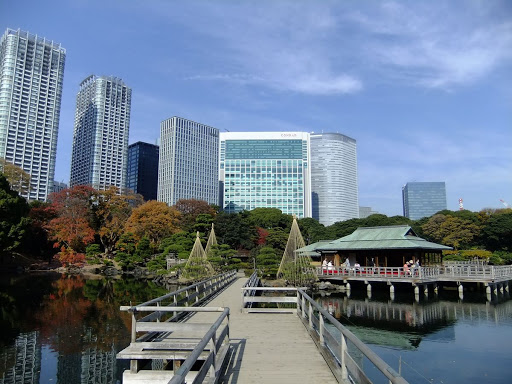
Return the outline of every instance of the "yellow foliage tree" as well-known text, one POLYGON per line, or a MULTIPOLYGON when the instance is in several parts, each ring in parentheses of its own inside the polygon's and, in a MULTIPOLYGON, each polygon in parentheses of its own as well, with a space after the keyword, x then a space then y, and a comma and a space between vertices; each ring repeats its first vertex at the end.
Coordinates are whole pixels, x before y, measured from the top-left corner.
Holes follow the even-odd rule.
POLYGON ((164 238, 176 233, 180 230, 179 226, 180 214, 175 208, 169 207, 166 203, 153 200, 141 205, 133 210, 131 215, 128 219, 125 226, 125 231, 133 233, 138 240, 144 236, 148 237, 152 244, 157 244, 164 238))

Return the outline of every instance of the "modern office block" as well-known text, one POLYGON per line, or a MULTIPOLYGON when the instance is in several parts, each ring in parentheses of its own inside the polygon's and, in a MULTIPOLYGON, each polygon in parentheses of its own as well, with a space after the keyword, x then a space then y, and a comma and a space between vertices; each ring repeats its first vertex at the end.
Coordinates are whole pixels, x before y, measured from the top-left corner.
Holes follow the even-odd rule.
POLYGON ((82 82, 77 96, 73 142, 71 166, 70 187, 78 185, 88 185, 99 190, 106 189, 111 186, 115 186, 123 190, 126 186, 126 179, 131 100, 131 90, 120 78, 91 75, 82 82))
POLYGON ((128 146, 127 188, 143 196, 145 201, 157 199, 158 177, 159 146, 157 145, 141 142, 140 141, 128 146))
POLYGON ((311 204, 310 171, 309 167, 310 149, 309 134, 301 132, 222 132, 220 136, 221 145, 220 158, 221 205, 225 211, 230 213, 259 208, 278 208, 285 214, 295 215, 299 218, 311 217, 311 204))
POLYGON ((0 40, 0 157, 18 166, 31 175, 30 189, 23 196, 30 200, 46 200, 48 194, 53 191, 57 142, 66 51, 60 44, 25 31, 8 29, 0 40))
POLYGON ((68 188, 68 185, 66 183, 54 181, 53 193, 54 192, 59 192, 63 190, 68 188))
POLYGON ((359 218, 366 218, 372 215, 380 213, 376 211, 375 211, 370 207, 360 206, 359 209, 359 218))
POLYGON ((337 222, 359 217, 358 182, 357 163, 356 140, 344 135, 336 133, 310 134, 311 146, 311 179, 312 201, 312 217, 327 226, 337 222))
POLYGON ((431 216, 439 211, 447 209, 445 182, 409 182, 402 188, 403 206, 403 212, 404 216, 412 220, 417 220, 422 218, 431 216))
POLYGON ((176 116, 165 120, 161 124, 159 162, 158 173, 158 189, 157 200, 165 202, 171 206, 181 199, 193 199, 202 200, 212 204, 218 204, 218 167, 219 133, 218 129, 176 116))

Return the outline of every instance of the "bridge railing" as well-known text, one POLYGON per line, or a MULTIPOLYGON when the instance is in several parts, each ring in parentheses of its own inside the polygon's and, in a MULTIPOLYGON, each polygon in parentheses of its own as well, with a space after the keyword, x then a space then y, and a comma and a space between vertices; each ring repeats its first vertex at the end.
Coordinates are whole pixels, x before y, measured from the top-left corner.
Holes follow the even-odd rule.
MULTIPOLYGON (((347 383, 349 379, 354 383, 372 383, 363 370, 352 356, 347 346, 347 339, 365 357, 393 384, 405 384, 409 383, 356 336, 339 322, 305 292, 305 288, 285 287, 251 287, 246 285, 242 289, 242 312, 292 312, 298 315, 308 330, 310 335, 333 372, 338 382, 347 383), (277 303, 282 308, 246 308, 248 302, 255 303, 277 303), (249 292, 261 292, 270 295, 257 297, 245 294, 249 292), (288 296, 276 296, 280 293, 294 293, 294 297, 288 296)), ((259 284, 259 281, 253 283, 259 284)))
MULTIPOLYGON (((150 313, 141 318, 137 318, 144 312, 141 308, 149 306, 165 307, 167 306, 178 307, 183 306, 187 307, 192 306, 198 306, 208 301, 214 295, 237 279, 237 271, 231 271, 207 279, 177 290, 140 304, 132 306, 128 309, 132 316, 132 342, 136 342, 137 336, 133 331, 134 323, 139 322, 163 321, 174 322, 183 320, 191 314, 187 312, 169 311, 165 310, 161 311, 149 311, 150 313)), ((147 334, 142 338, 149 338, 152 334, 147 334)))
POLYGON ((409 383, 356 336, 339 322, 314 300, 302 289, 297 289, 297 296, 298 314, 329 365, 337 380, 343 383, 351 381, 357 383, 371 383, 365 372, 352 356, 347 345, 347 340, 365 357, 393 384, 404 384, 409 383))
POLYGON ((458 278, 467 278, 487 280, 491 280, 498 279, 502 280, 507 279, 512 279, 512 266, 492 266, 479 263, 466 263, 462 264, 454 263, 443 265, 422 267, 410 267, 408 270, 402 267, 359 267, 359 268, 339 266, 327 266, 317 267, 316 272, 318 276, 349 278, 363 278, 367 279, 376 278, 397 279, 409 280, 413 278, 427 280, 434 280, 438 278, 445 278, 449 277, 455 280, 458 278))

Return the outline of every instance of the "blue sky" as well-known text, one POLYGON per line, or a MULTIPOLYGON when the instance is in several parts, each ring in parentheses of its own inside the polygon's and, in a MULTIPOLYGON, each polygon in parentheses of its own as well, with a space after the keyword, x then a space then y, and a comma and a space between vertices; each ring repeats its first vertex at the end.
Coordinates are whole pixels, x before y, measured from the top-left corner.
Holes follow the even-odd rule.
POLYGON ((45 0, 16 1, 0 0, 0 27, 26 30, 61 43, 67 51, 55 180, 67 182, 69 177, 75 102, 80 82, 90 74, 119 76, 133 89, 130 141, 157 142, 160 121, 176 115, 229 131, 283 131, 338 132, 358 140, 359 204, 389 215, 401 214, 401 188, 408 181, 446 181, 448 209, 458 210, 458 198, 464 198, 464 208, 477 211, 485 207, 502 208, 500 198, 512 204, 512 2, 507 0, 471 1, 287 1, 219 1, 45 0))

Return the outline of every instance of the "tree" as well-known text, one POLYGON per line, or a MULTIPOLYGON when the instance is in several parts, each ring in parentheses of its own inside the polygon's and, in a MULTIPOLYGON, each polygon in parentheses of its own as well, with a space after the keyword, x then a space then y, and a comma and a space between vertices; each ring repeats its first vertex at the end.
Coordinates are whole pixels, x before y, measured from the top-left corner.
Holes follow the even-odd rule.
POLYGON ((133 209, 132 213, 126 223, 125 230, 134 234, 137 239, 141 239, 144 235, 147 237, 153 245, 157 245, 162 239, 171 235, 179 231, 179 226, 180 214, 175 208, 167 206, 166 203, 153 200, 145 203, 133 209))
POLYGON ((0 170, 4 175, 11 186, 11 189, 17 191, 20 195, 24 194, 28 194, 30 190, 30 182, 31 178, 30 174, 25 171, 20 167, 8 162, 2 158, 0 161, 0 170))
POLYGON ((181 215, 180 221, 180 225, 181 229, 187 232, 193 230, 194 225, 196 222, 196 218, 200 215, 210 215, 211 217, 215 217, 216 213, 215 209, 206 202, 206 201, 194 199, 181 199, 177 201, 174 207, 181 215))
POLYGON ((481 228, 469 220, 465 220, 454 216, 450 216, 442 214, 436 214, 429 219, 422 227, 425 234, 433 241, 459 249, 463 249, 471 246, 473 239, 478 237, 481 228))
POLYGON ((75 187, 51 194, 49 198, 52 206, 56 213, 56 217, 49 222, 46 227, 50 235, 50 239, 54 241, 54 247, 60 249, 59 258, 65 265, 76 264, 82 263, 85 258, 85 250, 87 245, 94 241, 95 231, 91 228, 90 221, 92 217, 91 212, 91 208, 94 200, 95 192, 93 188, 86 186, 75 186, 75 187))
POLYGON ((277 254, 276 250, 271 247, 262 247, 257 254, 256 259, 257 268, 261 271, 262 275, 268 277, 272 277, 276 276, 279 266, 280 258, 277 254))
POLYGON ((482 230, 482 241, 487 249, 493 251, 505 251, 512 252, 512 210, 504 210, 499 213, 493 214, 486 222, 482 230))
POLYGON ((114 250, 117 242, 120 238, 124 231, 125 223, 130 216, 133 208, 142 204, 143 200, 141 195, 128 192, 127 194, 118 194, 118 187, 112 186, 106 190, 97 193, 97 203, 95 207, 95 213, 98 223, 100 240, 104 248, 107 255, 111 254, 114 250))
POLYGON ((28 215, 29 211, 29 207, 25 199, 19 195, 16 191, 12 190, 6 178, 0 172, 0 262, 4 263, 4 256, 15 250, 21 243, 26 231, 29 221, 28 215))
POLYGON ((321 240, 327 240, 326 235, 325 226, 317 221, 316 219, 310 218, 303 218, 298 220, 298 224, 301 229, 302 234, 303 233, 306 244, 311 244, 317 242, 321 240))
POLYGON ((290 229, 292 222, 292 216, 283 214, 282 211, 276 208, 256 208, 248 212, 247 221, 248 224, 266 229, 278 227, 288 230, 290 229))
POLYGON ((241 259, 236 257, 236 251, 232 249, 226 244, 216 245, 212 246, 210 253, 208 255, 208 260, 212 265, 217 272, 227 271, 240 268, 241 263, 241 259))
POLYGON ((242 249, 250 249, 254 248, 254 243, 251 241, 256 233, 256 229, 246 222, 245 218, 248 214, 247 212, 235 213, 230 214, 222 212, 217 215, 215 222, 215 231, 220 243, 227 244, 232 248, 237 250, 242 249))
POLYGON ((57 217, 57 212, 51 203, 36 200, 31 202, 30 203, 30 211, 29 215, 30 221, 30 225, 28 229, 27 236, 32 240, 24 242, 24 250, 30 254, 33 255, 47 258, 47 261, 50 262, 55 252, 53 244, 50 240, 48 230, 48 223, 53 219, 57 217))

